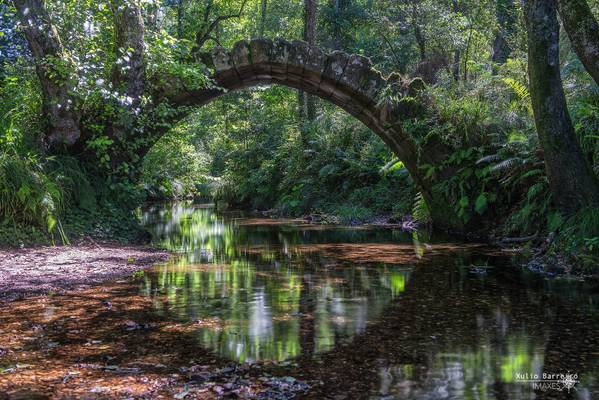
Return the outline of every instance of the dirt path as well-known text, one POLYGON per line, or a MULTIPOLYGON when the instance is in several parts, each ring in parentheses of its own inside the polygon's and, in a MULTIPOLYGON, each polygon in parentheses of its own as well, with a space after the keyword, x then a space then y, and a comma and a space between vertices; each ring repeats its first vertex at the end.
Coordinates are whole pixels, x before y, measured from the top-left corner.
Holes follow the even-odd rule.
POLYGON ((152 249, 144 246, 126 245, 121 245, 113 243, 91 243, 60 247, 43 247, 0 249, 0 301, 14 300, 28 295, 58 293, 77 288, 84 288, 97 283, 130 275, 136 271, 168 259, 168 254, 164 251, 152 249))

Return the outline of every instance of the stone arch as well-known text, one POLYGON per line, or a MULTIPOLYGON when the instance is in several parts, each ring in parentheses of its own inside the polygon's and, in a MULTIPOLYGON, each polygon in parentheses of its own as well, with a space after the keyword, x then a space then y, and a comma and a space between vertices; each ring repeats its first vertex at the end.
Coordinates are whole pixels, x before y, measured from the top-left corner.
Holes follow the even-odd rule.
MULTIPOLYGON (((336 51, 327 54, 317 47, 302 41, 289 41, 279 38, 273 40, 260 38, 236 42, 230 51, 219 46, 206 53, 202 53, 198 56, 206 66, 214 71, 212 77, 219 87, 175 94, 170 100, 176 104, 201 106, 229 92, 263 84, 279 84, 302 90, 337 105, 362 122, 380 137, 403 162, 406 168, 420 189, 431 209, 437 209, 436 205, 444 205, 440 209, 447 210, 444 199, 438 199, 433 193, 431 180, 425 177, 418 165, 428 161, 425 154, 421 157, 415 141, 403 131, 401 124, 402 110, 391 102, 389 94, 411 93, 422 88, 422 80, 415 80, 407 85, 399 80, 399 75, 393 74, 386 78, 375 68, 367 57, 336 51)), ((432 216, 437 221, 447 218, 446 214, 438 217, 432 216)))

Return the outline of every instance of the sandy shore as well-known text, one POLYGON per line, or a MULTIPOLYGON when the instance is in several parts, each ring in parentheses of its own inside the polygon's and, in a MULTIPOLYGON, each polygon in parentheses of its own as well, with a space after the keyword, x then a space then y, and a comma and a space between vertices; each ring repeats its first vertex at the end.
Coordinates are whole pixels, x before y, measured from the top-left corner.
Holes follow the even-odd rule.
POLYGON ((136 271, 166 260, 168 256, 167 252, 137 245, 122 245, 114 243, 87 243, 69 246, 57 247, 49 247, 16 248, 0 249, 0 301, 10 301, 30 295, 48 294, 53 292, 58 293, 68 290, 87 287, 104 281, 111 280, 130 275, 136 271))

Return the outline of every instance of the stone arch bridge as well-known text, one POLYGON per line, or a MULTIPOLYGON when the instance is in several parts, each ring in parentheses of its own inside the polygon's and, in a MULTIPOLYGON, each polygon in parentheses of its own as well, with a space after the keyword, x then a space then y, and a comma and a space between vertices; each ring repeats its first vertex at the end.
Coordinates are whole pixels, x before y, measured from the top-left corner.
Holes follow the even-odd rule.
MULTIPOLYGON (((352 55, 339 51, 327 53, 302 41, 289 41, 278 38, 274 40, 260 38, 239 41, 229 50, 219 47, 199 55, 203 63, 213 70, 213 78, 219 87, 176 94, 172 99, 176 104, 201 106, 229 92, 259 85, 278 84, 302 90, 337 105, 362 122, 380 137, 403 162, 406 168, 421 190, 431 209, 438 209, 435 205, 441 202, 447 212, 446 202, 433 196, 431 180, 425 177, 420 165, 431 162, 425 151, 420 151, 413 138, 406 134, 401 127, 401 120, 406 111, 390 100, 391 96, 413 96, 425 86, 421 79, 402 80, 397 73, 385 78, 373 66, 369 59, 360 55, 352 55)), ((447 215, 436 217, 436 221, 446 219, 447 215)))

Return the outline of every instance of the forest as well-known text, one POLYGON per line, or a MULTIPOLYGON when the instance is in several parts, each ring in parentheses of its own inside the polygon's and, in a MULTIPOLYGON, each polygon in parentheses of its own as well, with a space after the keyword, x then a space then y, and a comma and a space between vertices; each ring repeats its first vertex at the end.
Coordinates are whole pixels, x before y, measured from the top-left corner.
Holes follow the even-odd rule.
POLYGON ((62 398, 288 399, 561 398, 599 398, 599 72, 599 0, 0 0, 0 400, 62 398))

